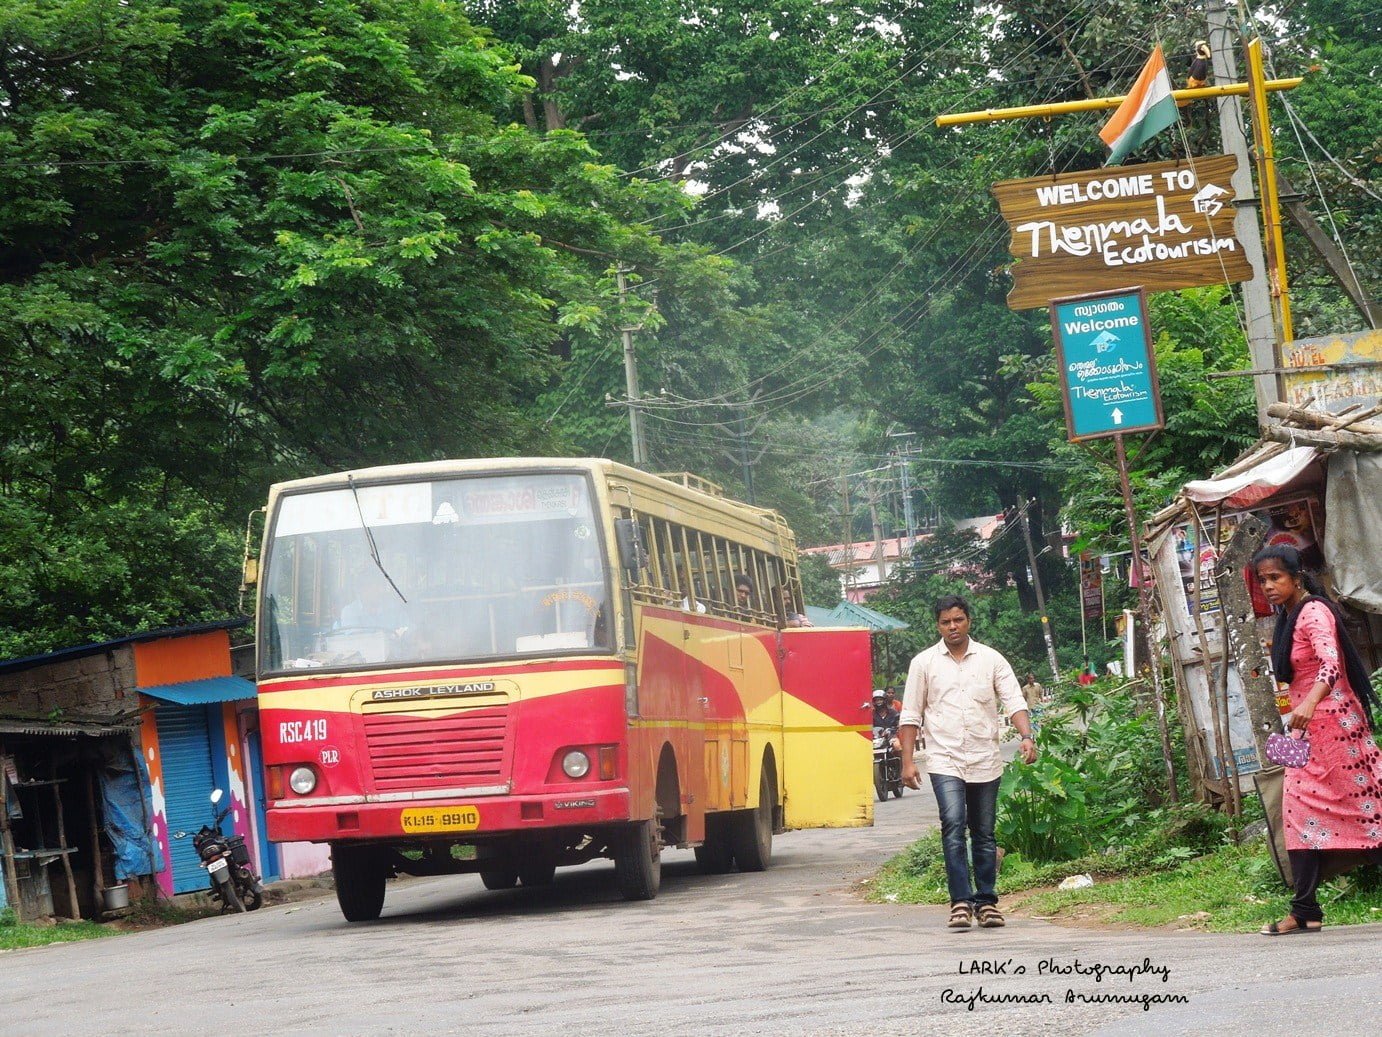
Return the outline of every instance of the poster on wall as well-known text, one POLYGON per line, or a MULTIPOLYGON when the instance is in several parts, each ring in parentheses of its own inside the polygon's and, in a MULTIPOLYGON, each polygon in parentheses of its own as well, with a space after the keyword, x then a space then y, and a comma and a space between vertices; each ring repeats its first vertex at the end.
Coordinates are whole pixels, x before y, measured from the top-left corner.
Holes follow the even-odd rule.
MULTIPOLYGON (((1195 615, 1195 593, 1197 578, 1200 592, 1199 613, 1212 629, 1221 607, 1219 586, 1215 576, 1221 553, 1245 515, 1254 515, 1267 524, 1262 546, 1290 546, 1299 551, 1304 566, 1314 572, 1322 571, 1325 562, 1320 545, 1323 533, 1323 512, 1319 497, 1304 493, 1273 502, 1264 507, 1213 517, 1202 517, 1198 559, 1196 553, 1194 530, 1188 522, 1173 530, 1177 562, 1183 585, 1187 615, 1195 615)), ((1241 574, 1247 585, 1256 615, 1262 618, 1273 614, 1251 569, 1247 566, 1241 574)))
MULTIPOLYGON (((1227 724, 1235 771, 1241 776, 1262 770, 1256 748, 1243 686, 1236 665, 1229 663, 1226 688, 1228 709, 1227 724)), ((1221 665, 1215 662, 1208 670, 1208 686, 1204 682, 1207 670, 1197 667, 1191 693, 1193 707, 1208 754, 1211 776, 1220 779, 1225 776, 1224 760, 1212 748, 1218 744, 1213 735, 1213 711, 1209 699, 1211 693, 1217 694, 1221 677, 1221 665)))

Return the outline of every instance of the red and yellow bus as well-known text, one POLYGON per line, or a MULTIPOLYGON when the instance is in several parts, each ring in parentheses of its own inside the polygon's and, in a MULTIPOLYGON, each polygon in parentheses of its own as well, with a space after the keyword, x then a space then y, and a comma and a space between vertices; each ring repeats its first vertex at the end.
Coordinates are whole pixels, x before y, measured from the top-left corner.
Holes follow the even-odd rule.
POLYGON ((329 843, 340 908, 351 921, 379 917, 390 875, 477 872, 491 889, 549 884, 556 868, 608 856, 627 899, 656 896, 663 847, 692 847, 703 871, 761 870, 770 864, 773 834, 796 828, 871 824, 871 746, 866 734, 871 662, 867 631, 792 627, 788 618, 802 605, 794 535, 777 513, 731 501, 694 476, 659 477, 603 459, 487 459, 385 467, 278 484, 270 492, 258 583, 258 679, 270 839, 329 843))

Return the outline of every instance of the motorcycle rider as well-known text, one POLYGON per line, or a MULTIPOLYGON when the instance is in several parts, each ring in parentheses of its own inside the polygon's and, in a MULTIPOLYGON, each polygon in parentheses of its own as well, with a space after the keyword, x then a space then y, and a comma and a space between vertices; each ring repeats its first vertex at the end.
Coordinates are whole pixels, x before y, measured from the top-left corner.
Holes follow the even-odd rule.
POLYGON ((873 708, 872 721, 872 727, 885 729, 888 733, 892 746, 896 750, 900 748, 900 744, 897 733, 901 714, 889 703, 887 692, 881 688, 875 688, 872 695, 872 704, 873 708))

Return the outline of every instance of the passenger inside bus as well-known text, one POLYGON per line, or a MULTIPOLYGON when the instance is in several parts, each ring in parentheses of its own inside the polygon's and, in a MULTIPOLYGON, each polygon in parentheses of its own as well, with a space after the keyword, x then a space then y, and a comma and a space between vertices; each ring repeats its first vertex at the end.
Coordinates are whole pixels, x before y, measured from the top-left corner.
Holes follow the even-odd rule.
POLYGON ((783 585, 779 589, 785 627, 793 628, 809 627, 813 625, 810 620, 804 613, 797 610, 794 603, 790 586, 783 585))
POLYGON ((748 575, 740 573, 734 577, 735 602, 737 610, 742 614, 746 614, 752 611, 754 607, 754 589, 752 580, 748 575))
POLYGON ((342 608, 336 630, 362 628, 387 630, 396 636, 409 626, 409 618, 401 597, 381 574, 375 578, 365 581, 358 596, 342 608))

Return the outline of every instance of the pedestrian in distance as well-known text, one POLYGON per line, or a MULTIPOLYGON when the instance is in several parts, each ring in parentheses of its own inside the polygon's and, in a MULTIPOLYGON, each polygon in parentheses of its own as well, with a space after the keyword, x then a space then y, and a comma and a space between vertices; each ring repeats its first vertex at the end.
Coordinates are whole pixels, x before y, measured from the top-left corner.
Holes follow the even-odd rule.
POLYGON ((1013 668, 999 652, 970 638, 971 609, 965 598, 950 594, 936 601, 934 612, 941 640, 912 658, 904 688, 900 730, 903 783, 916 790, 922 786, 914 757, 919 728, 925 728, 927 767, 940 812, 945 863, 951 910, 947 926, 954 930, 970 930, 976 917, 981 928, 1005 926, 996 891, 998 856, 994 830, 997 796, 1002 773, 1000 708, 1022 736, 1018 754, 1027 765, 1038 758, 1027 707, 1013 668))
POLYGON ((1045 692, 1034 673, 1029 672, 1022 686, 1022 691, 1030 714, 1043 700, 1045 692))
POLYGON ((1346 850, 1367 851, 1376 863, 1382 863, 1382 756, 1371 737, 1379 702, 1370 684, 1368 671, 1346 631, 1340 609, 1324 595, 1293 546, 1274 545, 1257 552, 1251 563, 1268 602, 1279 610, 1272 645, 1272 668, 1279 685, 1288 697, 1291 711, 1282 717, 1291 736, 1308 738, 1310 751, 1303 765, 1286 767, 1283 782, 1282 821, 1295 890, 1288 915, 1261 930, 1263 935, 1276 936, 1319 932, 1324 918, 1317 894, 1325 854, 1346 850))

